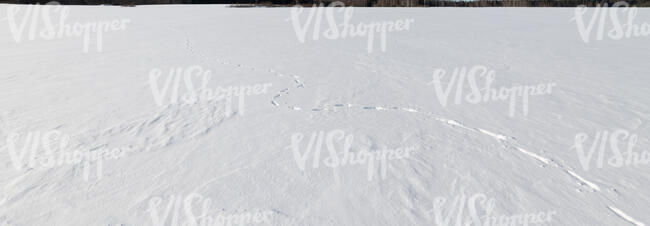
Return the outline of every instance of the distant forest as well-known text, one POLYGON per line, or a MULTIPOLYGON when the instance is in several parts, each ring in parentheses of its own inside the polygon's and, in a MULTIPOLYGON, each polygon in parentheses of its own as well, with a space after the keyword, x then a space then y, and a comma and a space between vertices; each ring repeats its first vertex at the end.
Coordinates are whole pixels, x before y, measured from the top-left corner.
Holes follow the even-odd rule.
MULTIPOLYGON (((473 1, 453 0, 341 0, 346 6, 367 7, 575 7, 581 5, 592 7, 606 3, 611 6, 618 1, 605 0, 607 1, 581 0, 477 0, 473 1)), ((301 5, 307 7, 323 4, 326 5, 334 1, 312 0, 56 0, 57 2, 67 5, 96 5, 103 4, 129 6, 155 4, 232 4, 232 7, 284 7, 296 5, 301 5)), ((0 3, 37 4, 44 4, 52 0, 0 0, 0 3)), ((627 0, 630 6, 645 7, 650 7, 650 0, 627 0)))

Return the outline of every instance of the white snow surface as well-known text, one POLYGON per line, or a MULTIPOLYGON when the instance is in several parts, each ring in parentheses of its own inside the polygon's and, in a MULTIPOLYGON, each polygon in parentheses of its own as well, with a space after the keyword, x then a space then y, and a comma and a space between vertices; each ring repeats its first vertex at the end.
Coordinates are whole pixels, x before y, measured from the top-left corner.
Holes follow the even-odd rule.
MULTIPOLYGON (((383 21, 412 18, 415 22, 408 31, 388 33, 386 51, 366 52, 366 38, 298 42, 290 20, 290 8, 230 8, 212 5, 167 5, 130 7, 72 6, 69 21, 129 19, 126 30, 104 33, 103 51, 82 52, 82 37, 15 42, 5 20, 0 27, 0 205, 0 223, 8 225, 153 225, 150 203, 154 197, 162 197, 161 213, 170 198, 196 193, 211 201, 211 216, 270 210, 270 221, 250 225, 438 225, 432 210, 435 197, 447 197, 444 213, 454 211, 451 201, 460 195, 482 194, 495 200, 494 216, 556 211, 551 220, 536 225, 641 225, 650 222, 650 173, 648 165, 597 168, 593 162, 589 170, 584 170, 573 147, 575 134, 622 129, 639 135, 639 150, 650 150, 650 65, 650 37, 583 42, 572 19, 574 8, 355 8, 353 22, 383 21), (531 97, 528 116, 518 111, 510 118, 506 101, 441 105, 430 82, 435 68, 447 69, 481 64, 496 70, 496 87, 550 83, 558 84, 550 95, 531 97), (85 180, 79 165, 15 169, 7 145, 9 133, 54 130, 69 134, 74 148, 85 149, 129 147, 122 158, 103 160, 103 177, 85 180), (156 105, 149 82, 149 70, 159 67, 165 76, 172 67, 189 67, 196 64, 213 73, 210 87, 272 83, 266 94, 246 96, 244 110, 225 115, 220 101, 156 105), (415 147, 407 159, 391 160, 384 179, 378 167, 369 181, 367 165, 311 168, 312 158, 307 158, 306 169, 301 171, 290 147, 293 133, 302 133, 301 153, 306 150, 307 141, 313 132, 334 130, 354 135, 353 150, 368 146, 372 149, 415 147)), ((640 9, 637 20, 650 22, 650 10, 640 9)), ((177 225, 188 219, 180 212, 177 225)), ((0 12, 5 13, 10 5, 0 5, 0 12)), ((174 225, 171 215, 163 225, 174 225)), ((459 224, 454 213, 450 225, 459 224)), ((323 143, 322 158, 328 155, 323 143)))

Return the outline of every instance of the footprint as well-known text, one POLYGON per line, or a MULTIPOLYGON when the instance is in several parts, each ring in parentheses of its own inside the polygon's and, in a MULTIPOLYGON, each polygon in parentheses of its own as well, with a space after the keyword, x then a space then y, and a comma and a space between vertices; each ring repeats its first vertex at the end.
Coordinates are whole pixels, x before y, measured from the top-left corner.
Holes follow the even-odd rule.
POLYGON ((402 108, 400 109, 408 112, 419 112, 417 110, 410 108, 402 108))

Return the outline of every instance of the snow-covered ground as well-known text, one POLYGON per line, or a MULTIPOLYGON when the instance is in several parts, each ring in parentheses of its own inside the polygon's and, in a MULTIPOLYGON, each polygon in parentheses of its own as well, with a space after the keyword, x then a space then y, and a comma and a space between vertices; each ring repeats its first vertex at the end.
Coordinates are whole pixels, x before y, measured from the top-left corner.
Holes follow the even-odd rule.
MULTIPOLYGON (((19 225, 281 225, 500 225, 580 225, 641 225, 650 222, 650 92, 650 36, 596 39, 597 24, 588 43, 581 36, 573 8, 354 8, 350 24, 396 21, 408 22, 410 27, 386 33, 384 49, 378 32, 370 49, 367 37, 325 37, 327 16, 315 41, 313 27, 307 28, 304 42, 300 42, 302 26, 308 21, 309 9, 300 12, 290 8, 231 8, 209 5, 140 6, 134 7, 85 6, 31 11, 35 18, 25 17, 28 9, 0 4, 0 224, 19 225), (68 24, 109 21, 112 26, 97 39, 97 33, 90 33, 85 50, 84 37, 49 38, 41 16, 48 11, 53 19, 66 10, 68 24), (202 86, 214 93, 195 101, 190 91, 202 86), (497 98, 482 99, 490 90, 480 90, 490 78, 497 98), (31 20, 38 24, 32 41, 29 36, 31 20), (462 78, 453 72, 465 68, 470 72, 462 78), (181 100, 170 101, 176 89, 181 100)), ((635 21, 650 22, 650 10, 639 9, 635 21)), ((342 22, 344 11, 333 11, 334 19, 342 22)))

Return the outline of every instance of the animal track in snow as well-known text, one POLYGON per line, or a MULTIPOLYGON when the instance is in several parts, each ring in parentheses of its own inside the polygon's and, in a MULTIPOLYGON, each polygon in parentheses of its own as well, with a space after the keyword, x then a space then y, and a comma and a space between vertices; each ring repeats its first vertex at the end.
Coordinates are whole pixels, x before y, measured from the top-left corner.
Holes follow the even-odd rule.
MULTIPOLYGON (((469 127, 456 120, 443 118, 432 113, 419 111, 415 108, 394 106, 390 107, 372 106, 357 104, 341 104, 334 104, 332 108, 328 108, 327 106, 323 106, 312 108, 312 112, 316 112, 335 111, 336 109, 346 107, 351 109, 357 106, 363 106, 359 109, 366 110, 380 111, 393 110, 421 114, 430 117, 447 125, 489 136, 501 142, 504 146, 511 147, 523 154, 543 163, 542 168, 553 163, 555 167, 563 170, 573 178, 579 181, 580 183, 589 187, 596 192, 601 192, 600 187, 596 184, 575 173, 572 169, 568 169, 564 166, 559 164, 552 159, 547 158, 510 143, 518 144, 515 137, 503 135, 491 132, 485 129, 469 127)), ((609 209, 625 220, 638 226, 645 225, 626 214, 618 208, 608 206, 609 209)), ((285 95, 289 95, 289 88, 285 88, 276 94, 270 102, 274 106, 281 106, 279 99, 285 95)), ((299 76, 295 75, 290 75, 294 80, 295 88, 303 88, 306 86, 302 81, 298 80, 299 76)), ((198 52, 192 47, 188 38, 185 45, 191 53, 195 54, 198 52)), ((279 77, 284 77, 285 74, 280 73, 273 69, 268 69, 267 72, 279 77)), ((298 111, 303 109, 300 107, 287 105, 289 109, 298 111)), ((218 59, 216 60, 223 65, 229 65, 232 63, 218 59)), ((260 71, 253 67, 248 67, 255 71, 260 71)), ((238 67, 244 67, 244 64, 238 64, 238 67)), ((206 59, 208 58, 199 53, 206 59)))
POLYGON ((551 160, 547 158, 543 157, 532 152, 530 152, 524 149, 519 147, 514 147, 521 152, 534 158, 545 164, 550 164, 551 160))
POLYGON ((621 210, 615 207, 611 206, 607 206, 608 208, 609 209, 615 213, 615 214, 629 222, 637 226, 645 226, 645 224, 639 221, 628 215, 621 210))
POLYGON ((601 191, 599 186, 585 179, 577 174, 573 171, 569 169, 567 169, 566 172, 578 180, 582 182, 580 183, 586 185, 595 191, 601 191))

